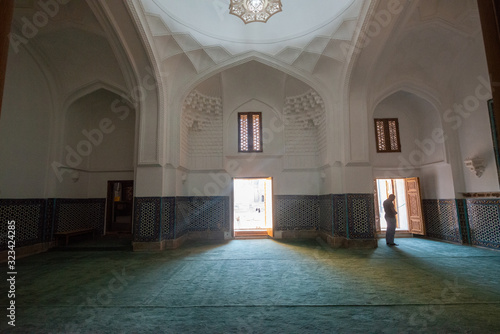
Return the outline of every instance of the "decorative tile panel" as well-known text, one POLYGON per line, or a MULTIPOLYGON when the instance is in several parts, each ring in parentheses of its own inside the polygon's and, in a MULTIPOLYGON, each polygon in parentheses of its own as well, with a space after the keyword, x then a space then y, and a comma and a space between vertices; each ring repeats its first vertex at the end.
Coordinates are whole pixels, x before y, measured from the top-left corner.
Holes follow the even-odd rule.
POLYGON ((328 234, 329 235, 333 235, 333 221, 334 217, 333 206, 333 199, 332 195, 325 195, 319 196, 320 214, 320 230, 328 234))
POLYGON ((463 244, 470 244, 469 228, 469 224, 467 210, 467 203, 465 199, 456 199, 455 202, 456 204, 458 220, 460 228, 461 239, 463 244))
POLYGON ((427 236, 433 238, 460 243, 462 242, 462 238, 458 218, 455 200, 448 200, 444 199, 440 200, 430 199, 424 199, 422 202, 426 233, 427 236))
POLYGON ((275 230, 314 230, 319 228, 319 218, 320 212, 318 196, 294 195, 274 195, 275 230))
POLYGON ((176 197, 176 238, 189 231, 229 231, 230 227, 229 216, 230 216, 229 197, 219 196, 201 196, 197 197, 176 197))
POLYGON ((347 194, 348 222, 348 239, 375 239, 375 224, 374 201, 372 194, 347 194))
POLYGON ((151 242, 160 241, 161 208, 161 197, 136 197, 134 205, 134 241, 139 242, 151 242))
POLYGON ((46 200, 46 207, 44 220, 43 235, 43 241, 46 242, 50 242, 54 240, 54 235, 53 235, 55 231, 54 227, 55 221, 55 213, 56 203, 57 199, 53 198, 50 198, 46 200))
POLYGON ((104 232, 105 212, 105 205, 106 199, 58 199, 55 201, 54 232, 63 232, 77 229, 90 228, 96 229, 101 236, 104 232))
POLYGON ((175 239, 175 197, 164 197, 161 201, 161 211, 162 209, 161 218, 161 240, 170 239, 175 239))
POLYGON ((0 250, 4 250, 7 249, 8 242, 7 221, 15 221, 15 246, 18 247, 34 244, 42 242, 43 236, 43 231, 46 201, 43 199, 0 199, 0 220, 1 224, 0 243, 0 250))
POLYGON ((334 224, 334 237, 342 237, 347 238, 347 206, 346 195, 340 194, 342 195, 333 195, 333 202, 334 224))
POLYGON ((175 237, 177 238, 189 232, 189 227, 191 211, 194 210, 194 206, 191 203, 191 197, 175 197, 175 213, 176 211, 175 218, 175 237))
POLYGON ((500 249, 500 199, 467 199, 467 210, 469 219, 470 235, 472 245, 476 245, 498 249, 500 249))

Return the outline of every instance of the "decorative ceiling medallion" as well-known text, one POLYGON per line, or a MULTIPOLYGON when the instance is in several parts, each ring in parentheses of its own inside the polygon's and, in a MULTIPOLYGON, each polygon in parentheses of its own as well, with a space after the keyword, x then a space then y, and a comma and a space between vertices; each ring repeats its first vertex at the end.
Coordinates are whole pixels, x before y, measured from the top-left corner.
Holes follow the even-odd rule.
POLYGON ((282 11, 282 7, 281 0, 230 0, 230 14, 236 15, 242 19, 245 24, 255 22, 261 22, 265 23, 271 16, 281 11, 282 11))

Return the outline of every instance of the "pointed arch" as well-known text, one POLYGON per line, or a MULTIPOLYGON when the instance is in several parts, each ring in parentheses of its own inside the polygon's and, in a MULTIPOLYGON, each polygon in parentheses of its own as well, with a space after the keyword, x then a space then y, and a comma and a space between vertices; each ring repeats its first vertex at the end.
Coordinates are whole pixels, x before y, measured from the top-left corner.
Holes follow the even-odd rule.
POLYGON ((102 89, 110 92, 120 96, 122 100, 132 106, 132 102, 130 100, 127 96, 127 92, 124 88, 114 85, 113 85, 101 80, 95 80, 75 90, 69 94, 64 101, 63 106, 63 110, 65 111, 74 103, 83 97, 102 89))
POLYGON ((404 92, 412 94, 426 101, 432 105, 436 111, 440 109, 441 105, 441 102, 437 95, 433 94, 427 87, 416 82, 409 80, 400 80, 402 81, 395 82, 388 86, 383 90, 379 92, 375 98, 374 97, 368 107, 369 117, 372 116, 374 111, 379 104, 384 100, 390 96, 396 93, 400 92, 404 92))

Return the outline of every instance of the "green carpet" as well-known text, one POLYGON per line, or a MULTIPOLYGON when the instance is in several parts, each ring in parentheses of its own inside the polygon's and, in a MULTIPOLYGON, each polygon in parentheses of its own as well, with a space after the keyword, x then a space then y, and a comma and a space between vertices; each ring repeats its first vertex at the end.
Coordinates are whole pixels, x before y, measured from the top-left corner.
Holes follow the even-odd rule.
MULTIPOLYGON (((126 251, 82 252, 53 251, 17 260, 16 303, 16 328, 7 326, 5 306, 0 332, 7 333, 500 333, 500 252, 421 239, 397 239, 400 247, 386 247, 384 238, 374 250, 330 249, 322 240, 282 241, 263 240, 235 240, 220 244, 208 243, 192 243, 175 250, 158 253, 135 253, 126 251)), ((7 293, 1 293, 2 306, 7 305, 7 293)), ((1 291, 8 291, 5 279, 1 291)))

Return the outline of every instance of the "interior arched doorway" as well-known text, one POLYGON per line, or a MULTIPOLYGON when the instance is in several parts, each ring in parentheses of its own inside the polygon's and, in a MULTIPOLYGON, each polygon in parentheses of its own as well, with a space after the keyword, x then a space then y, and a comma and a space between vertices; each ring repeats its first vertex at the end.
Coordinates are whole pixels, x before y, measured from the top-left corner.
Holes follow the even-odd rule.
POLYGON ((135 140, 136 116, 135 109, 115 92, 101 87, 86 93, 71 100, 66 110, 62 138, 62 164, 58 168, 61 172, 61 179, 56 185, 57 196, 61 197, 106 198, 105 211, 105 220, 101 226, 95 226, 101 235, 115 233, 132 234, 132 217, 134 192, 135 140))
POLYGON ((392 193, 396 196, 395 203, 397 214, 397 230, 401 234, 425 234, 425 230, 422 203, 422 195, 426 191, 431 193, 436 185, 431 182, 437 174, 452 173, 445 160, 445 144, 444 135, 439 114, 434 105, 424 98, 414 93, 402 90, 398 90, 381 100, 375 107, 372 115, 371 160, 374 167, 374 189, 376 221, 377 232, 384 234, 386 228, 382 203, 392 193))

